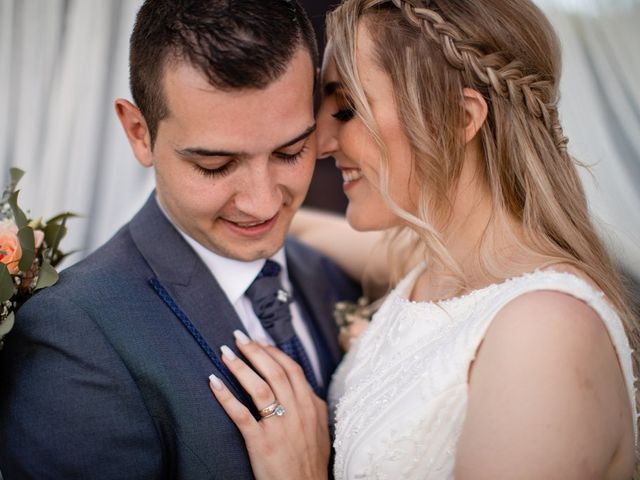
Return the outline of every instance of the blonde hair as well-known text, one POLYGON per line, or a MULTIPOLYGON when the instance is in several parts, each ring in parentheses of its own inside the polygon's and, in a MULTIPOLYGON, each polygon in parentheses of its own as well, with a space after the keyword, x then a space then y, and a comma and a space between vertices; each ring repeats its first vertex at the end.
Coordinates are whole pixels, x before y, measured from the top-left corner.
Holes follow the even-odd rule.
MULTIPOLYGON (((619 313, 633 346, 638 344, 634 316, 627 304, 624 286, 610 257, 593 227, 575 161, 569 156, 558 114, 560 63, 560 48, 555 32, 542 12, 528 0, 346 0, 328 16, 328 37, 335 47, 333 52, 337 68, 350 100, 381 151, 381 192, 394 212, 415 230, 428 257, 464 282, 461 270, 447 250, 432 222, 450 219, 452 198, 465 159, 463 89, 471 88, 483 95, 488 107, 488 115, 479 132, 483 156, 480 174, 490 190, 494 224, 508 218, 515 219, 528 250, 543 259, 541 267, 561 263, 569 264, 585 273, 596 283, 619 313), (378 65, 391 79, 400 120, 414 153, 413 174, 422 187, 416 215, 400 209, 388 194, 388 156, 360 81, 356 65, 356 32, 361 19, 366 22, 374 47, 373 53, 378 65)), ((485 257, 481 262, 489 271, 496 261, 485 257)))

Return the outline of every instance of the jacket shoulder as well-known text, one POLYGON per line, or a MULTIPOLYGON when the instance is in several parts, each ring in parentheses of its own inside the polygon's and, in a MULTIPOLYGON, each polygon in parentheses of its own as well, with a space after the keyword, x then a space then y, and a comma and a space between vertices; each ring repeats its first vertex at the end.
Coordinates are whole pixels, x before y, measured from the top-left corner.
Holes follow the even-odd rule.
POLYGON ((85 258, 61 271, 58 282, 54 285, 37 292, 21 309, 28 305, 32 307, 36 304, 46 304, 60 298, 74 298, 81 304, 84 297, 95 298, 97 293, 107 291, 119 285, 124 289, 133 281, 150 270, 131 238, 128 228, 126 225, 107 242, 85 258))
POLYGON ((302 274, 318 281, 325 281, 329 283, 335 291, 339 292, 340 296, 345 299, 354 299, 361 295, 361 287, 359 283, 350 277, 335 263, 325 255, 294 238, 289 236, 286 241, 286 246, 288 261, 302 274))

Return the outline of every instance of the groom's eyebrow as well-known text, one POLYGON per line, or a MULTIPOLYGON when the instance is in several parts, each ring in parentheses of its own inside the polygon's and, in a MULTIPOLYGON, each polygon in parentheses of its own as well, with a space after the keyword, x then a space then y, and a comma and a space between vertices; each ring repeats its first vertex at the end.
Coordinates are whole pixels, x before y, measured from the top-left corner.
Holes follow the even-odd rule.
POLYGON ((314 123, 313 125, 308 128, 302 133, 295 138, 289 141, 275 149, 276 151, 282 149, 286 148, 299 142, 309 137, 313 133, 314 133, 318 125, 314 123))
MULTIPOLYGON (((177 154, 183 157, 192 157, 196 156, 207 157, 243 157, 250 156, 245 152, 237 152, 221 150, 213 150, 205 148, 193 147, 194 148, 177 149, 175 150, 177 154)), ((314 123, 303 132, 292 139, 274 149, 276 151, 286 148, 299 142, 307 138, 316 131, 317 125, 314 123)))

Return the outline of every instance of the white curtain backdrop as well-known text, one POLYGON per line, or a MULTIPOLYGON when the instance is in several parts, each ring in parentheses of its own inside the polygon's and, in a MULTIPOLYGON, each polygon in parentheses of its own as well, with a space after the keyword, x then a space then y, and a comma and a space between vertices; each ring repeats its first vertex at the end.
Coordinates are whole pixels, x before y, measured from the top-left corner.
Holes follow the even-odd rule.
MULTIPOLYGON (((127 62, 128 38, 140 0, 0 0, 0 184, 6 183, 8 167, 14 165, 28 171, 21 184, 22 191, 21 204, 35 215, 44 217, 69 209, 85 217, 71 221, 69 234, 63 245, 67 249, 82 249, 68 263, 78 260, 108 239, 141 205, 153 187, 152 173, 137 165, 112 108, 114 97, 129 97, 127 62)), ((593 166, 590 174, 583 175, 591 207, 612 250, 627 270, 640 279, 640 105, 640 32, 640 0, 538 0, 558 30, 563 44, 564 58, 561 111, 572 154, 582 161, 593 166)))
POLYGON ((570 139, 569 151, 580 161, 590 166, 589 170, 582 170, 582 177, 593 214, 602 235, 609 245, 612 252, 628 272, 640 280, 640 87, 640 2, 633 0, 609 0, 581 2, 567 0, 559 3, 566 8, 559 10, 557 1, 539 0, 559 34, 563 49, 563 71, 560 109, 565 132, 570 139))
POLYGON ((152 189, 152 175, 135 162, 114 112, 113 99, 120 96, 129 97, 127 57, 129 36, 140 1, 121 0, 0 0, 0 184, 6 184, 9 166, 18 166, 27 172, 21 183, 20 205, 36 216, 48 217, 58 212, 67 210, 79 213, 83 218, 68 221, 69 233, 63 244, 64 250, 81 249, 67 263, 79 260, 110 237, 138 208, 152 189))

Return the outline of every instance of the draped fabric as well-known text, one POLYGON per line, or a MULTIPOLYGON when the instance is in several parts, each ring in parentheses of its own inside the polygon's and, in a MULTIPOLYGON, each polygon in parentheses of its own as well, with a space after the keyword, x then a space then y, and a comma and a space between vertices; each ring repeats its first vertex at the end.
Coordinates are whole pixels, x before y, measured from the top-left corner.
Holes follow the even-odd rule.
POLYGON ((140 1, 114 0, 0 0, 0 183, 4 186, 10 166, 18 166, 27 172, 21 183, 20 205, 36 216, 48 217, 58 212, 69 210, 84 216, 69 222, 69 233, 63 244, 64 250, 81 249, 67 264, 78 260, 101 244, 143 204, 152 187, 152 176, 135 161, 114 111, 113 100, 119 96, 129 97, 127 62, 129 36, 140 1))
MULTIPOLYGON (((14 165, 26 170, 27 174, 21 183, 21 204, 35 215, 47 216, 65 210, 77 211, 85 217, 73 221, 63 247, 82 249, 67 264, 78 260, 101 244, 137 210, 153 187, 153 175, 135 161, 114 112, 113 101, 116 97, 130 98, 127 67, 128 39, 140 0, 0 0, 0 184, 6 183, 8 167, 14 165)), ((582 174, 590 204, 608 244, 626 269, 640 279, 640 153, 640 55, 636 52, 640 41, 640 0, 561 0, 538 0, 558 29, 564 48, 564 72, 560 110, 570 142, 570 152, 582 162, 592 165, 591 172, 582 174)))
POLYGON ((640 0, 588 2, 589 9, 585 12, 573 10, 565 11, 547 7, 549 1, 541 2, 559 35, 563 50, 563 71, 560 110, 565 132, 570 139, 569 151, 578 160, 587 165, 589 169, 580 169, 590 206, 601 234, 624 269, 640 279, 640 88, 640 55, 637 50, 640 43, 640 0))

